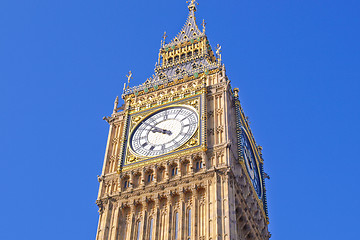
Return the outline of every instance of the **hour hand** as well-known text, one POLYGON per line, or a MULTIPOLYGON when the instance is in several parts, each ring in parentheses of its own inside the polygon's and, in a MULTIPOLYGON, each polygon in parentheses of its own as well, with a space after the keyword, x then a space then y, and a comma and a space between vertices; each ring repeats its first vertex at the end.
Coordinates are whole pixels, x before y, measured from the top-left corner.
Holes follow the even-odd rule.
POLYGON ((150 130, 154 133, 157 132, 165 134, 171 135, 171 131, 159 128, 154 126, 152 130, 150 130))

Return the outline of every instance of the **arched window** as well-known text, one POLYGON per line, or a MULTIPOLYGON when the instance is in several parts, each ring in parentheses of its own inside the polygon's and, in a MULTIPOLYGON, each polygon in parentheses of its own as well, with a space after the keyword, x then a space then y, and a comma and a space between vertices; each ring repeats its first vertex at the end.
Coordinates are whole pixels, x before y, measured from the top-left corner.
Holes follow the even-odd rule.
POLYGON ((174 229, 175 235, 174 239, 177 240, 178 240, 178 230, 179 220, 179 216, 178 212, 176 212, 175 217, 175 221, 174 226, 175 224, 175 231, 174 229))
POLYGON ((187 55, 188 59, 189 58, 192 56, 192 52, 188 52, 187 55))
POLYGON ((186 57, 185 53, 181 55, 181 60, 185 59, 185 55, 186 57))
POLYGON ((172 170, 172 176, 176 176, 177 174, 177 170, 178 172, 177 167, 173 167, 172 170))
POLYGON ((125 176, 122 180, 121 186, 122 190, 127 190, 125 189, 129 188, 130 184, 130 181, 128 176, 125 176))
POLYGON ((203 168, 203 164, 202 161, 197 161, 196 164, 196 171, 198 171, 203 168))
POLYGON ((148 174, 148 180, 147 178, 148 183, 152 182, 153 180, 153 174, 151 173, 148 174))
POLYGON ((175 56, 174 60, 175 62, 179 60, 179 56, 175 56))
POLYGON ((194 56, 197 56, 199 51, 197 50, 194 51, 194 56))
POLYGON ((139 240, 140 239, 141 229, 141 221, 138 221, 137 228, 137 235, 136 240, 139 240))

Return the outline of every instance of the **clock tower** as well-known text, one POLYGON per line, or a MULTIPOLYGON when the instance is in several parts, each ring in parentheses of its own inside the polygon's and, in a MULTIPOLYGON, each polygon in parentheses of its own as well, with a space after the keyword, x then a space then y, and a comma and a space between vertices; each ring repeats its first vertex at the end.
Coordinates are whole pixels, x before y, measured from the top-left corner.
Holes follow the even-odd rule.
POLYGON ((130 86, 131 71, 128 76, 128 83, 124 85, 122 97, 124 104, 118 108, 119 99, 116 98, 112 115, 104 118, 110 125, 102 173, 98 178, 100 183, 98 198, 96 202, 99 207, 99 220, 96 240, 224 240, 269 239, 266 195, 261 147, 256 143, 239 100, 239 90, 231 86, 221 59, 220 46, 214 52, 206 35, 204 22, 201 30, 197 27, 195 15, 197 8, 196 0, 191 0, 188 7, 189 14, 185 24, 177 36, 168 43, 164 34, 154 75, 138 86, 130 86))

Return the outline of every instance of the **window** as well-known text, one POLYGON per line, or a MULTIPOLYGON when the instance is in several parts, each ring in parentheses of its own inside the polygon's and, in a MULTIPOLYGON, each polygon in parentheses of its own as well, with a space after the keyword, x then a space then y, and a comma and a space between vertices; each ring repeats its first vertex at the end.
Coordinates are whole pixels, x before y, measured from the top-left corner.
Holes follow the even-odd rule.
POLYGON ((197 161, 199 162, 196 162, 196 171, 197 171, 203 168, 203 163, 201 161, 197 161))
POLYGON ((139 221, 137 225, 137 235, 136 239, 139 240, 140 239, 141 227, 141 221, 139 221))
POLYGON ((177 174, 177 170, 178 172, 177 167, 173 167, 172 170, 172 176, 176 176, 177 174))
POLYGON ((178 238, 178 219, 179 221, 178 216, 179 218, 178 214, 179 216, 178 212, 176 212, 175 217, 175 240, 179 239, 178 238))
POLYGON ((149 183, 153 181, 153 174, 152 173, 148 175, 148 181, 147 179, 148 183, 149 183))
POLYGON ((152 240, 152 236, 153 226, 153 219, 152 217, 150 221, 149 234, 149 240, 152 240))
POLYGON ((191 209, 189 209, 188 212, 188 217, 187 215, 188 219, 188 236, 191 236, 191 209))
POLYGON ((124 182, 124 190, 128 188, 129 184, 129 182, 130 181, 126 180, 124 182))

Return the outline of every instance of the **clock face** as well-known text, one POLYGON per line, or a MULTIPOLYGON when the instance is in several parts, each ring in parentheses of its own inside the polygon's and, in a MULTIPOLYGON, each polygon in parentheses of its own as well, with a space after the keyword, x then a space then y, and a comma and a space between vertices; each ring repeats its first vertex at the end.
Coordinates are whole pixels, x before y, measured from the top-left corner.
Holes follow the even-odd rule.
POLYGON ((159 111, 149 116, 138 125, 133 132, 130 138, 130 142, 131 148, 136 154, 147 157, 152 157, 164 154, 176 149, 186 143, 194 134, 198 127, 198 115, 194 109, 190 107, 170 107, 159 111))
POLYGON ((253 185, 259 198, 262 198, 262 187, 260 179, 260 173, 256 162, 254 153, 246 133, 244 129, 242 131, 242 140, 243 152, 243 156, 247 170, 253 185))

